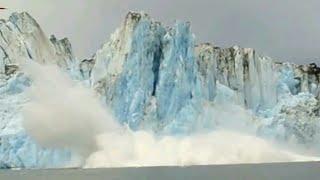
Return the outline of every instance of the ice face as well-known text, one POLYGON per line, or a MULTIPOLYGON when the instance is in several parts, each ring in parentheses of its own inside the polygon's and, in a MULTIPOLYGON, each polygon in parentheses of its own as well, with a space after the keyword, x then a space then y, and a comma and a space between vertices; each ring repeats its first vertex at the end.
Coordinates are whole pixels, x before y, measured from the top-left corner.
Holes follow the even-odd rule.
POLYGON ((0 77, 0 124, 1 128, 0 133, 0 168, 32 168, 43 167, 45 168, 66 166, 66 162, 70 162, 72 156, 70 152, 66 150, 48 150, 40 147, 26 134, 21 124, 22 118, 21 111, 22 105, 29 101, 25 91, 31 84, 30 80, 21 70, 20 65, 32 60, 41 63, 49 63, 59 65, 62 69, 71 71, 75 59, 72 53, 71 46, 67 39, 57 40, 54 36, 49 40, 44 34, 34 19, 28 13, 15 13, 6 21, 0 21, 0 77))
POLYGON ((64 150, 49 150, 39 147, 25 132, 21 124, 22 120, 21 107, 29 100, 24 91, 30 84, 30 80, 21 74, 17 74, 8 80, 8 84, 1 87, 0 100, 0 115, 1 117, 0 122, 1 126, 0 137, 0 168, 35 168, 40 167, 47 168, 62 167, 67 165, 66 163, 71 161, 71 152, 64 150))
POLYGON ((282 96, 277 105, 273 108, 271 112, 261 111, 261 112, 269 121, 264 121, 261 130, 262 133, 267 133, 267 135, 279 138, 284 141, 293 141, 299 143, 310 145, 317 145, 319 142, 319 113, 318 115, 319 105, 318 100, 312 95, 309 93, 300 93, 297 95, 290 95, 282 96))
POLYGON ((67 150, 55 150, 41 148, 26 134, 21 124, 23 118, 20 111, 21 107, 30 100, 24 90, 33 85, 32 81, 21 70, 22 65, 31 61, 46 64, 56 64, 64 71, 68 72, 73 79, 80 81, 97 92, 104 103, 108 104, 118 121, 134 130, 147 129, 159 134, 179 135, 193 133, 199 128, 214 129, 219 122, 228 120, 226 112, 221 116, 220 110, 229 108, 231 112, 240 109, 246 112, 242 119, 253 118, 248 122, 255 123, 257 134, 286 141, 291 140, 310 145, 318 143, 319 129, 319 77, 320 69, 313 64, 309 65, 298 65, 287 63, 279 63, 268 57, 260 56, 255 50, 236 46, 229 48, 220 48, 210 44, 195 45, 195 39, 189 23, 177 22, 170 29, 151 19, 147 14, 130 12, 127 16, 124 23, 92 58, 79 61, 74 57, 70 43, 67 39, 57 40, 53 35, 49 40, 44 34, 34 19, 26 13, 14 13, 7 21, 0 21, 0 140, 0 168, 24 168, 63 167, 70 164, 73 154, 67 150))
POLYGON ((151 22, 147 16, 143 14, 129 14, 126 21, 126 25, 116 33, 110 43, 106 44, 105 47, 97 52, 95 59, 96 64, 94 66, 92 72, 92 78, 93 86, 97 88, 98 91, 103 92, 105 100, 109 105, 113 107, 116 116, 121 122, 125 122, 129 124, 131 128, 138 128, 143 116, 147 103, 150 102, 151 96, 155 92, 154 88, 158 74, 159 68, 161 47, 160 46, 163 31, 159 25, 151 22))
MULTIPOLYGON (((298 65, 287 63, 280 63, 268 57, 259 55, 254 49, 235 47, 228 48, 221 48, 208 44, 194 45, 194 37, 190 30, 190 24, 178 22, 171 28, 162 27, 160 23, 155 22, 144 13, 129 13, 123 26, 112 35, 111 40, 101 48, 91 62, 95 62, 92 69, 87 70, 92 74, 91 79, 92 84, 114 111, 122 123, 128 123, 132 129, 151 128, 157 132, 174 133, 188 133, 193 131, 204 111, 204 104, 211 103, 219 104, 230 100, 234 103, 253 112, 263 126, 266 117, 273 117, 273 124, 281 124, 276 117, 281 113, 278 109, 290 101, 298 98, 300 103, 305 104, 312 109, 318 107, 307 102, 312 98, 318 101, 319 89, 319 68, 314 65, 298 65), (303 98, 306 94, 309 98, 303 98)), ((291 125, 298 118, 283 118, 291 125)), ((305 114, 302 109, 294 112, 297 113, 305 114)), ((317 114, 314 121, 318 121, 317 114)), ((296 132, 290 131, 297 136, 296 132)))
POLYGON ((213 102, 217 94, 217 82, 229 88, 236 94, 237 103, 255 112, 274 108, 283 95, 288 93, 296 95, 302 92, 307 92, 317 96, 318 92, 317 67, 310 65, 302 66, 286 63, 278 63, 268 57, 261 56, 253 49, 234 47, 224 49, 207 44, 194 45, 194 38, 188 23, 177 23, 171 28, 162 27, 160 23, 155 22, 145 14, 135 13, 129 13, 123 26, 112 35, 111 41, 105 44, 103 48, 99 50, 93 59, 94 67, 90 69, 92 85, 105 97, 105 101, 110 104, 118 118, 123 122, 128 123, 132 128, 145 127, 150 120, 157 130, 162 129, 172 121, 184 121, 185 116, 179 117, 180 112, 189 111, 191 119, 196 119, 200 112, 203 100, 213 102))

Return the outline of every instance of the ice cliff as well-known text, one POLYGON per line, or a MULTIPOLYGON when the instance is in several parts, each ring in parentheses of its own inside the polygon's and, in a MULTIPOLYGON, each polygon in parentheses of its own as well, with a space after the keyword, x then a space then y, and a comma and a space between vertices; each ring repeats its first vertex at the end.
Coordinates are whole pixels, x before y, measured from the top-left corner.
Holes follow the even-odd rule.
MULTIPOLYGON (((128 123, 131 128, 151 127, 155 130, 165 130, 177 132, 190 132, 194 128, 193 124, 203 111, 203 104, 210 102, 214 104, 218 97, 224 96, 221 89, 226 88, 234 94, 233 102, 253 111, 258 116, 270 116, 275 118, 274 114, 285 113, 287 106, 292 99, 299 98, 301 102, 297 106, 312 100, 319 102, 319 76, 320 70, 315 64, 307 65, 299 65, 277 62, 268 57, 261 56, 253 49, 236 47, 226 48, 220 48, 208 43, 196 45, 189 23, 178 22, 171 28, 164 27, 159 23, 152 20, 148 15, 141 13, 128 13, 124 25, 113 34, 110 41, 98 51, 90 62, 90 67, 82 70, 84 78, 88 77, 92 87, 96 89, 113 109, 118 119, 122 122, 128 123)), ((318 117, 318 112, 314 109, 311 114, 318 117)), ((312 107, 318 110, 318 103, 313 103, 312 107)), ((304 123, 311 123, 306 119, 304 123)), ((87 64, 88 60, 81 63, 87 64)))
POLYGON ((49 40, 44 34, 35 20, 26 13, 15 13, 6 21, 1 19, 0 28, 0 128, 0 168, 21 168, 58 167, 65 166, 72 158, 71 152, 64 150, 50 150, 39 147, 25 133, 21 125, 22 117, 19 110, 28 99, 24 91, 32 83, 19 68, 20 64, 32 62, 56 64, 76 79, 82 81, 97 92, 101 98, 112 110, 114 115, 121 123, 126 124, 133 130, 142 129, 150 129, 160 134, 190 134, 199 128, 214 129, 214 124, 206 123, 206 113, 208 108, 221 104, 231 104, 240 106, 251 112, 255 120, 251 121, 257 126, 257 135, 284 140, 292 140, 305 145, 318 145, 319 127, 320 118, 319 113, 320 69, 315 64, 305 65, 278 62, 268 57, 261 56, 253 49, 236 47, 220 48, 208 43, 197 45, 189 23, 183 22, 177 22, 171 27, 166 27, 150 18, 146 13, 129 12, 123 24, 99 50, 90 58, 78 61, 73 55, 71 45, 67 39, 57 40, 53 35, 49 40))
POLYGON ((71 49, 71 45, 67 39, 57 40, 53 35, 49 40, 44 34, 37 22, 27 13, 13 13, 8 20, 1 20, 0 25, 0 103, 0 168, 22 168, 27 167, 31 168, 38 167, 55 167, 62 166, 61 159, 69 160, 71 156, 69 152, 65 151, 46 150, 36 145, 25 133, 22 127, 21 122, 22 118, 20 110, 24 103, 28 101, 28 98, 23 91, 31 84, 29 79, 19 70, 19 65, 33 61, 41 63, 53 63, 58 65, 65 70, 70 69, 72 63, 75 59, 71 49))

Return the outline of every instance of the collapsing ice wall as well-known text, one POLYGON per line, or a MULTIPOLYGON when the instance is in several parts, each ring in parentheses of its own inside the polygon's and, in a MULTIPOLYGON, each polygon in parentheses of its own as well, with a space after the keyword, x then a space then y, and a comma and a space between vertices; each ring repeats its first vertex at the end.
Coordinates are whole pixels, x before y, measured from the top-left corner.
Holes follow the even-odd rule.
POLYGON ((204 44, 196 45, 189 23, 178 22, 171 28, 164 27, 161 23, 153 21, 147 14, 130 12, 127 16, 124 23, 92 58, 80 61, 73 55, 71 45, 67 39, 58 40, 53 36, 48 40, 34 19, 26 13, 15 13, 6 21, 2 20, 0 24, 0 127, 0 167, 4 168, 25 167, 58 167, 63 166, 71 160, 73 154, 64 150, 51 150, 40 148, 26 134, 21 125, 22 118, 20 110, 24 103, 30 101, 24 90, 32 84, 19 67, 26 62, 33 61, 43 64, 57 64, 62 70, 68 72, 75 79, 81 81, 98 92, 102 99, 111 109, 117 120, 134 130, 143 129, 150 129, 160 134, 186 134, 194 132, 198 128, 214 128, 203 122, 205 111, 209 107, 221 104, 229 104, 238 105, 251 111, 256 120, 251 121, 259 127, 257 133, 286 140, 293 139, 302 144, 317 144, 319 132, 319 76, 320 70, 315 64, 307 65, 297 65, 289 63, 279 63, 268 57, 261 56, 253 49, 236 47, 226 48, 220 48, 210 44, 204 44))

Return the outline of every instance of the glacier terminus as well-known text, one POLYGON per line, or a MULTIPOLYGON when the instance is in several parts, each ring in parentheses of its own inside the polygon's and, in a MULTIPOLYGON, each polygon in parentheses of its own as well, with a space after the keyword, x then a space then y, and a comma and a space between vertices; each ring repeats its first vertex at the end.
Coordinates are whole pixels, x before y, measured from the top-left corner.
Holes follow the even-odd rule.
POLYGON ((177 21, 172 27, 167 27, 151 18, 148 14, 140 12, 129 12, 120 28, 113 33, 110 38, 92 57, 80 61, 74 54, 70 42, 66 39, 59 40, 54 36, 47 38, 36 21, 27 13, 12 13, 9 19, 0 21, 0 168, 48 168, 67 167, 74 157, 73 152, 67 149, 52 149, 39 146, 26 132, 22 125, 23 117, 20 109, 31 99, 26 92, 28 88, 32 86, 32 81, 23 71, 21 64, 31 62, 42 64, 55 64, 63 71, 68 73, 73 80, 78 81, 95 91, 103 103, 107 105, 118 122, 134 131, 143 129, 151 131, 158 135, 187 136, 200 130, 204 131, 216 129, 222 121, 228 121, 228 118, 223 119, 219 111, 232 112, 234 106, 242 109, 251 116, 245 121, 255 127, 254 132, 257 136, 284 142, 292 141, 301 146, 316 149, 320 144, 320 69, 316 64, 302 65, 278 61, 269 57, 263 56, 253 49, 236 46, 228 48, 222 48, 209 43, 197 44, 190 23, 177 21))

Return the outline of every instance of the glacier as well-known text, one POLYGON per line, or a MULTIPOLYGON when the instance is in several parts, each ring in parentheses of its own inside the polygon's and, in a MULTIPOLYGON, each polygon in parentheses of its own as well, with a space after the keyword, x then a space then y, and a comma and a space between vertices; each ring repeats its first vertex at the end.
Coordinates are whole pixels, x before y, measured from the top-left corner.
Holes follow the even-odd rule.
POLYGON ((80 60, 75 57, 70 42, 66 39, 59 40, 54 36, 47 38, 36 21, 27 13, 12 13, 9 19, 0 21, 0 129, 0 168, 51 168, 68 166, 72 160, 74 155, 69 149, 49 149, 39 146, 25 131, 21 123, 23 119, 21 108, 30 100, 25 91, 33 84, 21 68, 21 65, 33 61, 42 64, 56 64, 76 81, 80 81, 86 86, 95 90, 102 102, 107 104, 118 121, 133 130, 148 129, 160 135, 188 135, 200 129, 215 129, 215 123, 208 123, 207 118, 214 118, 217 122, 221 120, 208 112, 208 107, 213 108, 218 105, 223 105, 227 108, 233 105, 241 107, 252 114, 252 123, 257 127, 256 135, 283 141, 293 141, 306 147, 315 147, 319 146, 320 122, 319 106, 320 80, 320 69, 316 64, 304 65, 276 61, 269 57, 263 56, 253 49, 235 46, 228 48, 221 48, 209 43, 197 44, 190 23, 177 21, 172 27, 167 27, 154 20, 147 13, 129 12, 122 25, 110 38, 91 58, 80 60))

